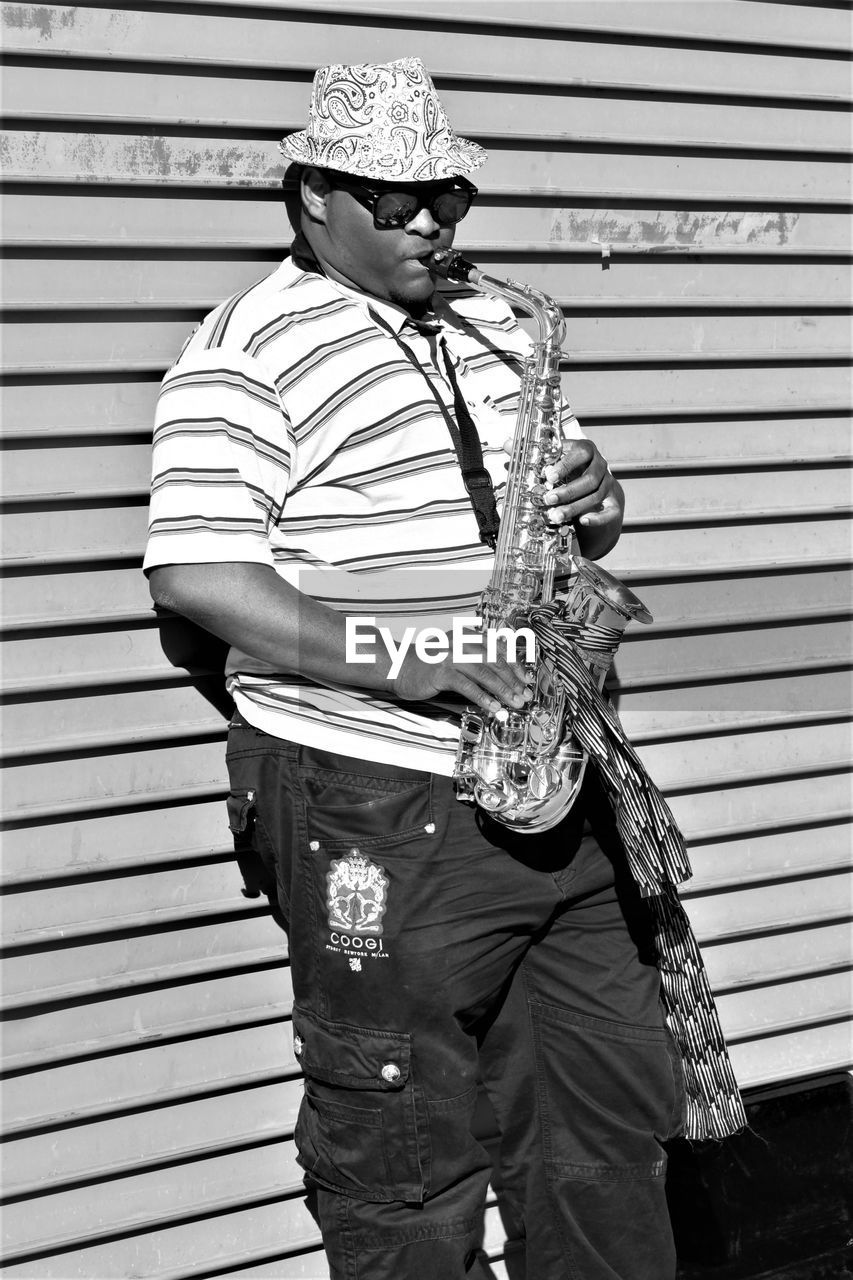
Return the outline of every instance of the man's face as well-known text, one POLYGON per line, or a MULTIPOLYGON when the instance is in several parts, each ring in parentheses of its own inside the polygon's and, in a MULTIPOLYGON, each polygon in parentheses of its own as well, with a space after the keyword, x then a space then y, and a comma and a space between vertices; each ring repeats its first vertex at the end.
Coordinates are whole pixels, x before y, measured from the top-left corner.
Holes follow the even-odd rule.
MULTIPOLYGON (((423 311, 435 290, 435 278, 430 269, 432 255, 438 249, 451 247, 455 233, 455 225, 441 226, 427 206, 421 207, 403 227, 376 228, 372 213, 350 189, 332 184, 325 192, 321 220, 326 232, 320 238, 308 233, 312 246, 331 274, 375 297, 392 302, 415 314, 423 311)), ((371 187, 394 191, 414 192, 425 199, 452 186, 452 181, 423 184, 369 183, 371 187)))

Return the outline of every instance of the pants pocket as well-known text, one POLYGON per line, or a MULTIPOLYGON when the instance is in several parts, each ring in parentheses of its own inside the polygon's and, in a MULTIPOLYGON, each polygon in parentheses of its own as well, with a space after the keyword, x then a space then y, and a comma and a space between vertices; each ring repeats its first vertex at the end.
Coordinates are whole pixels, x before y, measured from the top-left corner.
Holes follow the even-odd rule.
POLYGON ((660 1177, 665 1171, 665 1157, 661 1145, 680 1124, 681 1074, 675 1075, 674 1046, 666 1028, 617 1023, 542 1004, 530 1005, 536 1043, 537 1070, 546 1164, 550 1177, 588 1180, 629 1181, 660 1177))
POLYGON ((237 787, 231 791, 227 799, 228 822, 233 838, 235 853, 244 883, 244 897, 256 898, 263 894, 273 897, 276 891, 276 881, 274 872, 264 859, 257 847, 255 837, 256 815, 256 794, 254 789, 237 787))
POLYGON ((337 848, 354 844, 361 848, 392 846, 429 834, 434 830, 430 774, 366 761, 358 761, 303 747, 300 751, 299 780, 305 805, 308 836, 326 848, 337 848))
POLYGON ((411 1073, 411 1037, 405 1033, 370 1029, 324 1019, 296 1005, 293 1012, 294 1051, 305 1075, 305 1093, 298 1117, 295 1135, 299 1161, 310 1182, 370 1202, 421 1202, 424 1197, 424 1177, 426 1132, 418 1117, 411 1073))

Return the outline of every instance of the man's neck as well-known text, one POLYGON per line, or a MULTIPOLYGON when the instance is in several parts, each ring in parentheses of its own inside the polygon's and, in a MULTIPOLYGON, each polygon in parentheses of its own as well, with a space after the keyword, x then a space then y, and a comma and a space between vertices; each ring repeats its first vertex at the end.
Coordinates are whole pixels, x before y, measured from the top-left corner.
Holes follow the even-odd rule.
POLYGON ((347 288, 371 301, 376 301, 395 309, 417 321, 431 318, 433 313, 433 298, 406 305, 369 293, 358 283, 348 278, 325 259, 323 255, 312 246, 304 232, 300 230, 296 234, 291 246, 291 258, 301 270, 311 271, 336 281, 347 288))

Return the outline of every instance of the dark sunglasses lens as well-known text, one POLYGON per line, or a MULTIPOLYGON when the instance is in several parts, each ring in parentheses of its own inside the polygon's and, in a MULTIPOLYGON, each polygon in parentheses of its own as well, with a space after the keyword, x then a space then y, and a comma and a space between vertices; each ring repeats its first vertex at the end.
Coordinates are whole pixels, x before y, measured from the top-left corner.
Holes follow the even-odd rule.
MULTIPOLYGON (((403 192, 385 192, 377 196, 374 208, 374 221, 378 227, 403 227, 414 218, 423 205, 415 194, 403 192)), ((443 226, 453 225, 464 217, 471 205, 472 194, 464 190, 454 189, 440 192, 425 202, 436 222, 443 226)))
POLYGON ((469 209, 471 202, 471 194, 465 191, 453 190, 441 193, 431 201, 431 210, 436 221, 441 225, 453 225, 462 219, 469 209))
POLYGON ((386 192, 378 196, 374 208, 374 221, 379 226, 403 226, 413 219, 418 209, 418 202, 417 197, 409 193, 386 192))

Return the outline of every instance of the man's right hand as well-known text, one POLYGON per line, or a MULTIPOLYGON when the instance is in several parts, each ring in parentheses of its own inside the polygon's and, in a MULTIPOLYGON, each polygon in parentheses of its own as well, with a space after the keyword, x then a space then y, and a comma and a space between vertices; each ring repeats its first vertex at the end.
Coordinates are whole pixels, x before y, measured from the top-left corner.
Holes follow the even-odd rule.
POLYGON ((376 644, 376 663, 358 666, 346 661, 346 620, 344 615, 299 592, 268 566, 249 563, 167 565, 152 570, 149 581, 155 602, 184 616, 278 672, 294 671, 319 681, 389 691, 405 701, 427 701, 450 692, 492 714, 504 707, 520 709, 529 698, 523 665, 509 662, 499 646, 497 661, 486 662, 484 638, 476 631, 465 636, 465 651, 477 660, 454 663, 450 654, 434 665, 419 658, 414 647, 409 648, 395 677, 389 675, 390 657, 382 645, 376 644))
POLYGON ((386 687, 404 701, 427 701, 450 692, 491 715, 505 708, 518 710, 524 707, 532 695, 528 676, 522 663, 509 661, 505 654, 498 653, 496 661, 487 662, 485 637, 476 632, 466 637, 465 648, 469 658, 464 662, 454 661, 450 652, 438 663, 427 663, 418 656, 414 648, 408 648, 398 676, 386 679, 386 687))

